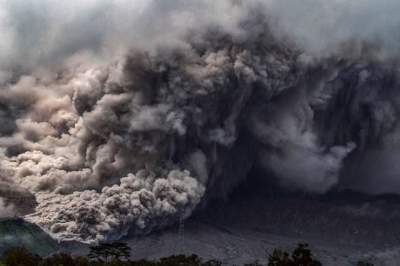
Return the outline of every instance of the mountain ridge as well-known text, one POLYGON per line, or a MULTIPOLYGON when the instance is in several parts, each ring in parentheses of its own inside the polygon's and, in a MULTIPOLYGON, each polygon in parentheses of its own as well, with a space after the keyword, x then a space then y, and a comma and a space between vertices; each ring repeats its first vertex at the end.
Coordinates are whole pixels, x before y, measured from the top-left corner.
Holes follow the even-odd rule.
POLYGON ((8 249, 12 247, 21 246, 25 247, 33 253, 41 255, 47 255, 57 251, 58 249, 58 243, 53 239, 46 233, 36 225, 30 223, 21 218, 4 218, 0 220, 0 253, 2 253, 8 249))

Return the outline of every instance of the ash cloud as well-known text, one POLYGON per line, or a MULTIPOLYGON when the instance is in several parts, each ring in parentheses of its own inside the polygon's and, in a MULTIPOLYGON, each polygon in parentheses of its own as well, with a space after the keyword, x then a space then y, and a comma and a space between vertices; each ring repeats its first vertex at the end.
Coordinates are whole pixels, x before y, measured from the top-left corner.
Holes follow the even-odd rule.
POLYGON ((0 198, 0 218, 4 218, 13 217, 17 215, 15 211, 15 206, 14 206, 11 204, 6 204, 2 198, 0 198))
POLYGON ((254 16, 257 12, 267 16, 273 32, 280 37, 286 37, 294 42, 302 49, 313 55, 322 56, 329 55, 345 48, 339 48, 352 40, 352 51, 363 48, 363 43, 369 42, 382 47, 382 54, 393 56, 397 52, 399 40, 397 30, 400 20, 397 15, 400 10, 398 2, 394 0, 387 0, 378 3, 371 0, 358 2, 342 0, 331 1, 313 0, 298 2, 290 0, 279 1, 275 0, 262 1, 258 0, 241 1, 233 0, 214 1, 208 0, 196 0, 192 1, 172 0, 163 1, 155 0, 136 0, 132 1, 122 0, 105 1, 101 0, 59 2, 52 0, 1 0, 0 5, 0 36, 2 40, 0 56, 2 72, 0 76, 3 80, 12 75, 11 70, 16 71, 29 72, 40 65, 56 67, 69 56, 81 51, 95 54, 96 60, 110 61, 114 56, 124 54, 127 50, 138 47, 153 51, 157 48, 167 46, 180 47, 188 45, 184 37, 188 34, 194 34, 206 31, 210 26, 220 28, 239 38, 247 38, 248 31, 243 29, 241 23, 248 17, 254 16))
MULTIPOLYGON (((396 169, 385 166, 384 179, 372 173, 365 180, 361 169, 376 154, 397 154, 398 141, 398 66, 394 52, 396 45, 395 25, 399 25, 396 18, 383 20, 381 15, 400 6, 391 0, 380 6, 368 1, 358 3, 311 0, 300 3, 289 1, 155 1, 67 1, 14 1, 0 0, 0 34, 5 41, 0 52, 1 87, 0 94, 0 145, 1 149, 0 176, 5 191, 0 190, 0 197, 5 198, 6 191, 34 197, 36 204, 17 214, 39 225, 60 240, 75 240, 89 243, 119 238, 129 233, 142 234, 162 228, 190 215, 199 205, 217 197, 224 197, 244 181, 253 166, 260 166, 266 170, 265 178, 275 178, 283 187, 317 193, 340 187, 349 187, 373 193, 393 192, 396 169), (363 25, 351 23, 367 17, 363 25), (376 17, 370 15, 373 9, 379 11, 376 17)), ((3 204, 2 212, 8 215, 10 206, 17 211, 17 204, 11 201, 10 205, 3 204)))
POLYGON ((111 1, 101 0, 80 1, 74 0, 61 3, 53 0, 28 1, 22 0, 13 1, 9 0, 1 0, 0 5, 0 38, 3 40, 0 55, 3 79, 11 76, 10 69, 28 73, 40 65, 56 67, 68 57, 82 51, 93 54, 96 61, 108 61, 132 48, 145 48, 152 51, 160 46, 171 46, 178 47, 186 45, 182 37, 191 30, 203 30, 210 25, 217 25, 233 32, 238 30, 237 25, 239 18, 244 15, 243 10, 229 1, 193 1, 169 0, 165 1, 153 0, 115 0, 111 1))
POLYGON ((0 188, 0 218, 7 218, 20 217, 33 212, 36 206, 36 201, 34 196, 26 190, 19 188, 12 183, 12 180, 8 180, 2 177, 0 183, 1 187, 0 188))
POLYGON ((315 55, 320 56, 342 53, 350 46, 353 53, 359 53, 367 43, 380 47, 381 56, 385 57, 392 56, 398 57, 398 52, 399 34, 395 31, 400 23, 400 19, 395 15, 400 9, 400 4, 394 0, 388 0, 377 2, 372 0, 360 1, 335 0, 333 1, 309 0, 298 2, 290 0, 276 1, 265 1, 265 5, 272 15, 278 34, 282 34, 287 35, 296 40, 296 43, 303 49, 315 55))
POLYGON ((66 195, 62 195, 55 193, 38 194, 39 204, 37 212, 25 218, 48 229, 55 238, 65 240, 78 240, 88 242, 118 239, 127 234, 132 227, 135 233, 142 234, 168 225, 177 219, 186 218, 190 215, 193 209, 199 202, 204 191, 194 178, 190 177, 189 173, 175 170, 170 172, 163 178, 143 170, 134 175, 130 174, 126 177, 121 178, 120 184, 102 188, 101 193, 93 190, 87 190, 66 195))

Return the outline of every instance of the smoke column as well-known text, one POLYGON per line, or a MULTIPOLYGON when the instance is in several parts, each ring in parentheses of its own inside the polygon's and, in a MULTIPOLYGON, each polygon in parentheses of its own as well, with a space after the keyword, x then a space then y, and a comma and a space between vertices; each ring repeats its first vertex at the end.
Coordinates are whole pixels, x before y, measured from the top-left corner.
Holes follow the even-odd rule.
POLYGON ((265 178, 275 179, 283 188, 321 194, 331 189, 347 187, 375 194, 400 192, 400 179, 394 162, 399 155, 398 122, 400 102, 397 54, 400 4, 396 1, 364 2, 308 0, 300 3, 293 1, 207 1, 124 1, 44 1, 0 0, 0 7, 0 57, 0 144, 1 150, 0 173, 0 217, 20 215, 44 228, 55 238, 89 243, 120 238, 128 233, 142 234, 165 227, 191 215, 199 203, 227 195, 244 180, 252 167, 256 165, 266 170, 265 178), (23 195, 26 201, 16 201, 11 195, 23 195), (373 170, 370 162, 377 162, 373 170))

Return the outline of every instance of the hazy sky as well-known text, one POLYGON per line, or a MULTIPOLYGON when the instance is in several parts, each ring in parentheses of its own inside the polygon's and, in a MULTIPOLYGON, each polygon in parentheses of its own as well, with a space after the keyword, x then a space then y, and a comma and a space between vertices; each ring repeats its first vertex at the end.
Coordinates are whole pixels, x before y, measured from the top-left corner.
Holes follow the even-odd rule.
POLYGON ((400 42, 398 29, 400 25, 400 2, 396 0, 384 0, 380 1, 368 0, 351 1, 347 0, 302 0, 259 0, 237 1, 223 0, 219 1, 205 0, 194 0, 190 1, 176 0, 74 0, 67 1, 49 0, 0 0, 0 60, 3 70, 16 65, 22 65, 26 68, 41 63, 53 63, 73 53, 84 50, 109 55, 133 46, 144 46, 150 48, 157 43, 178 43, 184 33, 193 28, 200 28, 210 24, 219 25, 226 30, 234 32, 239 21, 254 7, 268 15, 274 23, 273 29, 278 33, 290 36, 304 49, 313 53, 324 54, 335 49, 339 43, 352 39, 361 40, 379 40, 389 50, 397 49, 400 42))

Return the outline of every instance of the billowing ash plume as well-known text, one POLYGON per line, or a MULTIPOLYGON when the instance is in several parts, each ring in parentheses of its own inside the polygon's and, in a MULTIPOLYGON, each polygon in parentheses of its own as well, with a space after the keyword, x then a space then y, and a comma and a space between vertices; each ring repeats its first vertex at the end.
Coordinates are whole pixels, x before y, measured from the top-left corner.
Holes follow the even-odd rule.
POLYGON ((48 229, 54 236, 64 239, 89 241, 117 238, 125 233, 132 224, 136 230, 145 232, 166 224, 180 217, 187 217, 200 200, 204 192, 205 179, 200 181, 192 177, 189 172, 179 170, 179 166, 166 159, 171 149, 172 139, 185 135, 184 113, 165 98, 156 99, 156 91, 152 94, 152 85, 148 83, 157 76, 149 64, 145 55, 139 55, 124 62, 101 69, 78 69, 78 73, 63 73, 59 76, 51 77, 47 80, 40 80, 32 76, 22 78, 16 83, 3 90, 2 103, 22 113, 15 121, 15 132, 10 136, 1 138, 2 147, 6 147, 5 157, 1 166, 1 176, 13 176, 11 181, 15 186, 24 188, 35 194, 38 204, 36 212, 28 218, 48 229), (140 172, 134 174, 141 169, 148 169, 150 173, 140 172))
POLYGON ((36 205, 36 201, 34 196, 27 190, 22 189, 15 186, 9 181, 4 181, 2 176, 0 192, 1 197, 0 198, 0 218, 19 217, 33 212, 36 205))
MULTIPOLYGON (((310 29, 310 34, 299 38, 286 19, 294 14, 283 12, 284 0, 280 6, 277 1, 192 1, 175 1, 103 1, 78 4, 72 1, 63 8, 50 1, 28 3, 33 11, 24 21, 16 20, 16 15, 27 9, 21 1, 0 1, 4 14, 0 13, 0 33, 10 42, 1 67, 0 114, 0 146, 2 150, 0 165, 1 191, 0 216, 25 215, 26 219, 38 224, 60 240, 76 240, 88 243, 119 238, 129 232, 139 234, 162 228, 190 215, 200 203, 216 197, 225 197, 246 178, 249 171, 255 166, 265 169, 265 178, 274 179, 285 188, 321 193, 336 187, 350 187, 373 193, 400 192, 400 182, 395 176, 396 170, 383 160, 378 165, 386 170, 382 173, 362 170, 376 158, 392 157, 398 154, 399 70, 393 55, 392 44, 377 42, 366 31, 353 39, 339 31, 332 31, 332 45, 313 47, 316 34, 327 25, 310 29), (25 195, 36 203, 15 202, 7 193, 25 195), (16 56, 12 42, 17 42, 21 51, 16 56), (84 14, 91 14, 97 23, 89 22, 84 14), (32 44, 35 49, 22 49, 27 42, 32 44), (33 31, 26 32, 28 25, 39 26, 33 31), (70 38, 63 42, 65 31, 70 31, 70 38), (273 11, 284 19, 274 18, 273 11), (58 18, 61 9, 67 13, 58 18), (79 9, 74 17, 69 13, 79 9), (125 6, 133 13, 126 14, 125 6), (40 15, 43 7, 47 13, 40 15)), ((314 0, 304 4, 312 7, 327 7, 320 1, 314 0)), ((344 3, 337 3, 337 10, 345 9, 344 3)), ((377 30, 384 26, 375 21, 377 30)), ((336 18, 335 11, 326 18, 336 18)))
POLYGON ((3 199, 1 197, 0 202, 0 218, 4 218, 16 216, 15 207, 14 205, 5 203, 3 199))
POLYGON ((66 195, 54 194, 38 194, 39 202, 38 211, 32 215, 28 219, 50 229, 51 233, 56 237, 65 240, 74 240, 79 238, 85 241, 99 241, 107 239, 117 239, 126 234, 128 229, 132 228, 139 233, 148 232, 153 229, 168 225, 171 219, 175 219, 178 214, 185 218, 189 215, 193 207, 199 202, 204 190, 188 173, 175 170, 170 172, 164 177, 159 177, 145 171, 140 171, 136 175, 130 174, 126 177, 121 178, 120 185, 105 187, 99 192, 92 190, 87 190, 66 195))

